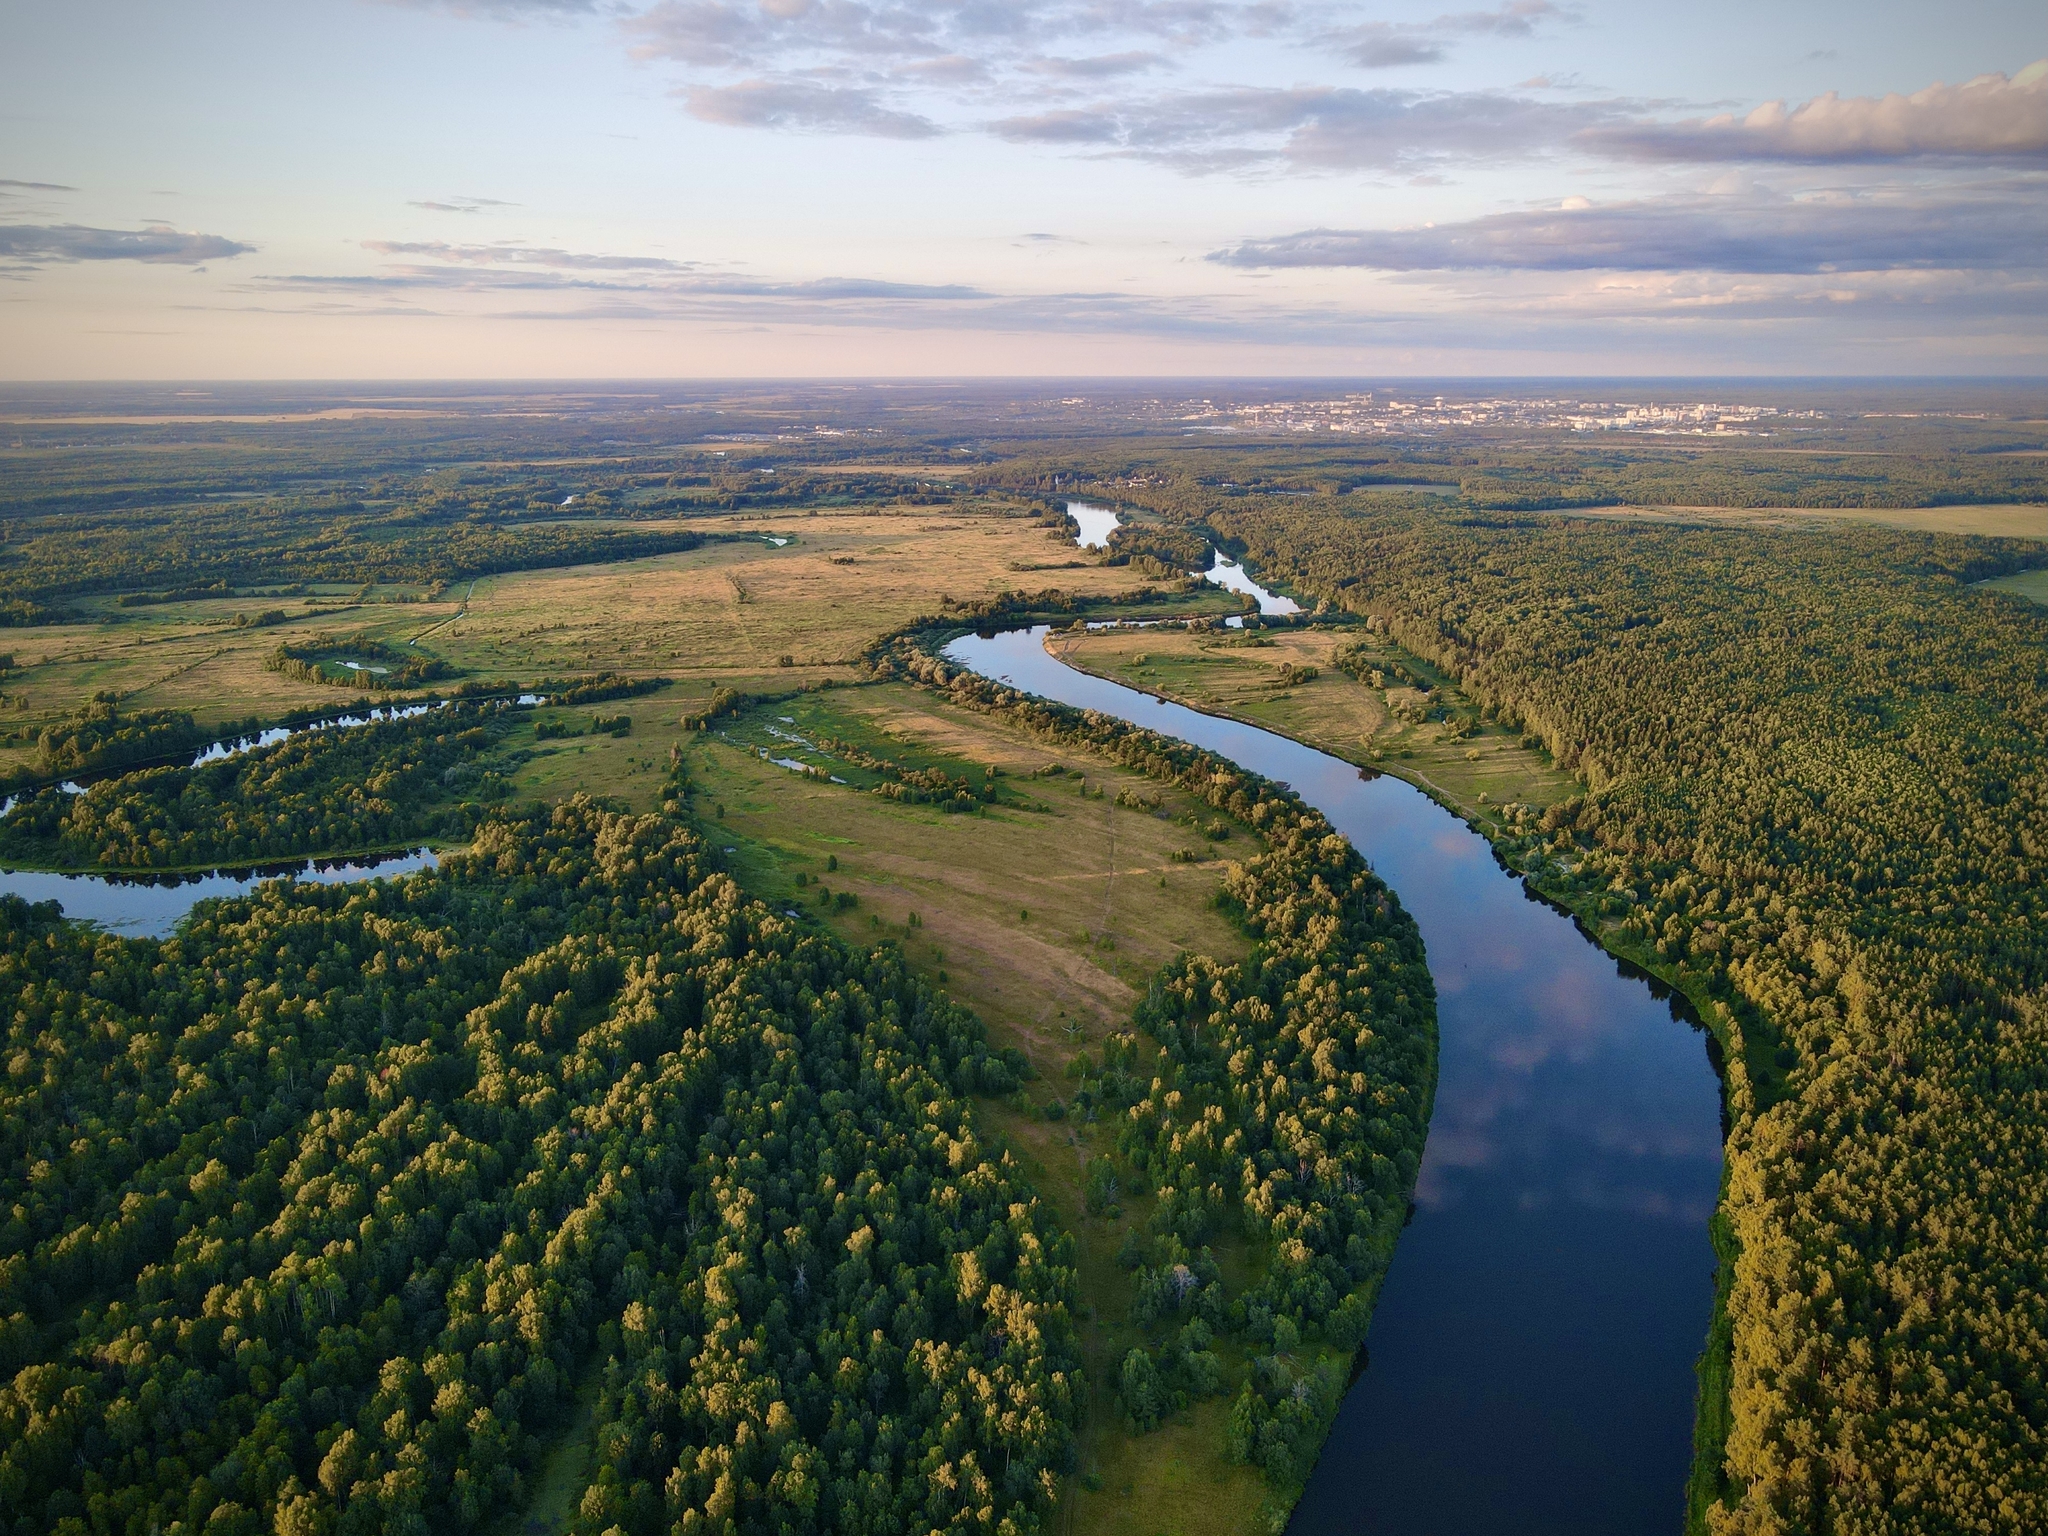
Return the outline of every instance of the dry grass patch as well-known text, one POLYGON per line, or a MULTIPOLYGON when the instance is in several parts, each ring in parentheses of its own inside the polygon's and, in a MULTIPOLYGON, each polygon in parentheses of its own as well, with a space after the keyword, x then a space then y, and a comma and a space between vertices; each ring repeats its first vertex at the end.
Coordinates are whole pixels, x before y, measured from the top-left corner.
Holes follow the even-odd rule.
POLYGON ((1049 587, 1092 596, 1123 595, 1147 584, 1141 577, 1091 558, 1052 573, 1027 569, 1078 555, 1040 525, 1023 517, 903 508, 879 512, 793 511, 785 517, 692 518, 686 526, 704 532, 746 533, 749 539, 630 562, 506 574, 480 581, 465 616, 434 634, 434 648, 464 668, 526 675, 598 667, 721 682, 758 691, 826 677, 851 681, 855 661, 870 641, 916 617, 939 612, 945 597, 967 604, 1010 590, 1049 587), (766 542, 770 534, 793 540, 780 548, 766 542))
POLYGON ((2048 506, 2033 504, 1984 504, 1912 508, 1801 508, 1779 507, 1739 508, 1672 506, 1634 506, 1570 510, 1569 516, 1634 517, 1702 524, 1767 524, 1785 526, 1816 520, 1847 520, 1922 532, 2042 539, 2048 539, 2048 506))

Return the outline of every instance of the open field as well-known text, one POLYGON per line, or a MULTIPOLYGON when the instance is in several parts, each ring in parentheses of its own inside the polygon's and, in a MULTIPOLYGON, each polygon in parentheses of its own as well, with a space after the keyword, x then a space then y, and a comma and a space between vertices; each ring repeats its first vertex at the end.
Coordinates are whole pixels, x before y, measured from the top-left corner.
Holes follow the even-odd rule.
MULTIPOLYGON (((725 840, 733 870, 753 895, 826 922, 851 943, 895 942, 921 973, 978 1012, 996 1043, 1022 1048, 1039 1076, 1014 1101, 981 1106, 989 1127, 1007 1137, 1078 1244, 1085 1310, 1080 1331, 1094 1399, 1083 1435, 1083 1478, 1070 1482, 1063 1530, 1225 1533, 1250 1530, 1267 1486, 1256 1472, 1222 1457, 1224 1401, 1201 1402, 1151 1436, 1134 1438, 1120 1429, 1113 1388, 1118 1361, 1143 1335, 1126 1322, 1134 1283, 1114 1258, 1128 1231, 1144 1232, 1150 1198, 1127 1198, 1119 1214, 1088 1217, 1081 1192, 1087 1162, 1112 1148, 1113 1128, 1078 1109, 1052 1121, 1045 1107, 1069 1091, 1066 1063, 1124 1025, 1149 977, 1182 949, 1235 960, 1249 948, 1244 933, 1214 909, 1223 856, 1247 857, 1257 846, 1242 826, 1216 844, 1186 823, 1215 820, 1206 804, 1091 755, 1055 754, 1033 737, 898 684, 818 692, 754 709, 687 747, 699 815, 725 840), (762 757, 762 750, 851 778, 863 777, 853 762, 809 746, 826 738, 910 766, 977 775, 998 768, 999 799, 981 814, 952 814, 805 776, 762 757), (1159 801, 1156 810, 1117 804, 1118 793, 1159 801)), ((1255 1258, 1235 1236, 1214 1246, 1235 1291, 1251 1272, 1255 1258)))
POLYGON ((1983 588, 2011 593, 2048 606, 2048 568, 2029 571, 1982 583, 1983 588))
MULTIPOLYGON (((444 658, 472 678, 524 681, 597 669, 677 678, 679 699, 707 697, 719 685, 778 692, 808 681, 853 679, 855 658, 873 638, 952 599, 967 604, 1010 590, 1051 588, 1103 598, 1128 594, 1148 584, 1126 568, 1105 566, 1027 517, 902 508, 870 513, 820 512, 691 519, 693 532, 748 536, 676 555, 483 577, 424 600, 420 590, 380 589, 355 602, 356 589, 337 585, 309 597, 225 597, 124 608, 110 599, 87 600, 97 622, 41 627, 7 637, 15 660, 0 720, 17 738, 0 744, 0 769, 26 761, 35 731, 105 689, 131 709, 184 709, 205 723, 341 704, 351 691, 282 677, 263 665, 279 644, 350 634, 444 658), (273 609, 284 617, 262 626, 249 621, 273 609)), ((1226 600, 1210 595, 1207 606, 1229 612, 1226 600)))
POLYGON ((1489 817, 1488 807, 1514 802, 1543 807, 1574 792, 1574 780, 1552 766, 1543 750, 1521 746, 1518 734, 1482 721, 1448 679, 1380 636, 1349 628, 1237 632, 1170 629, 1093 630, 1081 637, 1062 632, 1053 642, 1063 659, 1092 672, 1215 714, 1232 716, 1302 741, 1334 756, 1414 781, 1470 819, 1489 817), (1337 668, 1333 660, 1340 648, 1363 645, 1366 664, 1398 665, 1434 684, 1429 696, 1390 677, 1388 687, 1374 687, 1337 668))
MULTIPOLYGON (((860 651, 872 638, 920 615, 938 613, 948 598, 966 604, 1010 590, 1050 587, 1105 597, 1129 592, 1146 584, 1130 571, 1077 559, 1075 550, 1029 520, 904 509, 895 513, 753 516, 744 526, 763 541, 716 543, 690 552, 616 564, 508 574, 480 581, 467 615, 433 636, 434 646, 456 664, 476 671, 533 674, 595 666, 729 684, 789 687, 802 680, 850 680, 860 651), (793 540, 780 548, 766 542, 770 535, 793 540)), ((738 531, 736 522, 695 519, 697 531, 738 531)))
POLYGON ((1783 525, 1817 521, 1848 520, 1920 532, 2023 538, 2048 540, 2048 505, 2008 503, 1907 508, 1808 508, 1774 507, 1738 508, 1699 506, 1637 506, 1573 509, 1572 516, 1631 517, 1704 524, 1783 525))

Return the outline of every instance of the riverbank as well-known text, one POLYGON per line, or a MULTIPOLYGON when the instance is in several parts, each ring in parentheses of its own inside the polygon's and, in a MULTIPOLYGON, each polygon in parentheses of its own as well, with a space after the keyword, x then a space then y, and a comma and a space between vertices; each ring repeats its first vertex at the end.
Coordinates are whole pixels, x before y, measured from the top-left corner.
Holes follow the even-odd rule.
MULTIPOLYGON (((1366 659, 1396 670, 1359 668, 1393 685, 1376 689, 1346 673, 1308 675, 1358 632, 1354 626, 1318 630, 1284 629, 1227 637, 1196 631, 1059 631, 1047 637, 1047 649, 1075 670, 1222 718, 1267 730, 1413 785, 1487 840, 1502 868, 1522 880, 1531 894, 1573 919, 1587 938, 1621 963, 1676 994, 1716 1044, 1716 1068, 1722 1080, 1724 1127, 1742 1101, 1772 1100, 1783 1091, 1783 1070, 1773 1058, 1774 1042, 1750 1030, 1695 977, 1633 936, 1612 909, 1613 895, 1575 882, 1570 866, 1546 853, 1543 839, 1505 812, 1500 783, 1518 774, 1520 795, 1504 804, 1542 809, 1581 790, 1575 779, 1549 766, 1546 754, 1485 721, 1452 679, 1383 636, 1371 636, 1366 659), (1429 737, 1415 704, 1429 698, 1442 721, 1429 737), (1521 757, 1514 771, 1497 766, 1501 756, 1521 757), (1726 1063, 1739 1062, 1732 1085, 1726 1063), (1245 638, 1266 647, 1247 651, 1245 638)), ((1739 1245, 1724 1211, 1725 1186, 1710 1228, 1716 1259, 1713 1311, 1698 1364, 1694 1462, 1687 1494, 1687 1536, 1704 1536, 1706 1511, 1724 1491, 1723 1461, 1731 1411, 1732 1324, 1726 1309, 1739 1245)))
MULTIPOLYGON (((1565 1171, 1566 1164, 1598 1180, 1631 1180, 1642 1186, 1642 1199, 1654 1206, 1661 1200, 1683 1219, 1673 1228, 1669 1221, 1652 1221, 1648 1228, 1626 1218, 1626 1212, 1610 1212, 1610 1217, 1591 1217, 1593 1228, 1584 1230, 1580 1239, 1597 1247, 1597 1253, 1575 1253, 1575 1260, 1591 1260, 1589 1266, 1567 1266, 1572 1273, 1588 1267, 1595 1279, 1639 1269, 1633 1247, 1648 1239, 1669 1253, 1669 1263, 1640 1275, 1640 1284, 1628 1286, 1602 1311, 1597 1322, 1569 1323, 1573 1304, 1550 1310, 1564 1315, 1528 1318, 1522 1335, 1499 1337, 1499 1349, 1519 1353, 1531 1364, 1537 1391, 1564 1389, 1566 1399, 1576 1390, 1579 1376, 1598 1377, 1612 1371, 1609 1387, 1634 1392, 1632 1378, 1642 1376, 1633 1357, 1591 1361, 1553 1354, 1535 1334, 1556 1335, 1585 1327, 1616 1331, 1616 1307, 1640 1308, 1640 1297, 1671 1285, 1673 1300, 1682 1294, 1698 1294, 1698 1303, 1682 1304, 1644 1345, 1663 1360, 1661 1385, 1649 1399, 1641 1399, 1640 1412, 1670 1424, 1674 1412, 1680 1421, 1664 1433, 1677 1438, 1677 1446, 1669 1438, 1658 1438, 1663 1450, 1650 1446, 1666 1473, 1637 1481, 1638 1520, 1657 1507, 1666 1507, 1675 1525, 1680 1486, 1686 1483, 1686 1428, 1694 1416, 1685 1410, 1703 1331, 1724 1335, 1724 1328, 1702 1329, 1714 1304, 1707 1288, 1693 1292, 1694 1283, 1682 1274, 1706 1272, 1711 1257, 1706 1232, 1720 1182, 1720 1116, 1718 1116, 1719 1091, 1704 1060, 1694 1057, 1694 1065, 1683 1065, 1670 1052, 1687 1055, 1682 1033, 1669 1029, 1669 1011, 1654 1007, 1641 982, 1628 983, 1623 975, 1610 972, 1604 984, 1564 951, 1574 948, 1585 954, 1630 959, 1598 901, 1571 883, 1571 867, 1538 851, 1543 840, 1528 826, 1528 817, 1489 807, 1490 814, 1468 815, 1468 810, 1480 808, 1448 800, 1439 783, 1413 784, 1413 778, 1391 774, 1363 783, 1359 765, 1353 757, 1338 762, 1348 762, 1348 771, 1333 775, 1328 757, 1318 769, 1314 760, 1287 760, 1277 766, 1260 762, 1262 772, 1285 779, 1304 795, 1329 810, 1328 795, 1337 795, 1341 801, 1358 801, 1360 806, 1405 804, 1398 795, 1390 802, 1385 793, 1393 784, 1401 784, 1401 795, 1413 795, 1415 802, 1434 806, 1436 816, 1448 811, 1475 836, 1475 848, 1485 849, 1485 864, 1496 871, 1485 891, 1497 891, 1499 895, 1483 895, 1481 888, 1431 891, 1446 879, 1446 868, 1452 870, 1452 881, 1469 881, 1455 874, 1456 860, 1446 867, 1446 835, 1406 831, 1399 824, 1386 821, 1386 811, 1368 811, 1363 822, 1353 816, 1349 826, 1341 813, 1332 814, 1383 874, 1386 873, 1409 906, 1419 902, 1436 974, 1454 979, 1476 963, 1492 968, 1484 989, 1493 989, 1493 995, 1475 995, 1473 987, 1481 987, 1476 975, 1473 981, 1461 981, 1445 1000, 1455 1014, 1445 1014, 1446 1084, 1438 1100, 1438 1122, 1432 1128, 1432 1149, 1442 1149, 1440 1172, 1450 1184, 1470 1184, 1468 1169, 1458 1167, 1459 1145, 1469 1154, 1475 1138, 1500 1142, 1496 1132, 1511 1138, 1530 1134, 1534 1163, 1542 1163, 1547 1154, 1553 1160, 1565 1156, 1565 1163, 1554 1163, 1556 1171, 1565 1171), (1627 1113, 1630 1097, 1657 1100, 1658 1095, 1678 1091, 1680 1083, 1655 1081, 1659 1073, 1674 1073, 1699 1086, 1683 1089, 1683 1094, 1700 1094, 1696 1110, 1668 1110, 1664 1106, 1637 1116, 1650 1138, 1660 1137, 1674 1119, 1703 1118, 1697 1129, 1701 1179, 1688 1174, 1681 1182, 1687 1191, 1674 1207, 1665 1196, 1653 1196, 1648 1187, 1675 1177, 1675 1162, 1668 1174, 1658 1174, 1663 1165, 1651 1156, 1651 1163, 1602 1163, 1603 1149, 1571 1145, 1579 1130, 1547 1112, 1546 1097, 1560 1103, 1583 1098, 1579 1117, 1589 1123, 1612 1117, 1618 1105, 1627 1113), (1525 1073, 1500 1079, 1495 1058, 1528 1057, 1533 1062, 1565 1046, 1567 1057, 1550 1057, 1549 1067, 1538 1067, 1538 1073, 1550 1075, 1550 1087, 1526 1102, 1526 1114, 1533 1117, 1521 1130, 1470 1118, 1469 1106, 1461 1106, 1458 1076, 1472 1077, 1479 1088, 1471 1097, 1475 1102, 1498 1102, 1493 1096, 1504 1086, 1509 1094, 1522 1094, 1531 1085, 1525 1073), (1535 985, 1529 964, 1536 958, 1534 950, 1524 950, 1520 959, 1501 952, 1502 934, 1530 926, 1517 912, 1528 911, 1528 897, 1536 897, 1545 911, 1558 911, 1570 915, 1578 940, 1541 940, 1544 924, 1535 924, 1529 941, 1566 947, 1551 953, 1546 963, 1573 967, 1574 981, 1535 985), (1555 1011, 1558 999, 1595 987, 1613 995, 1602 1011, 1607 1013, 1609 1038, 1605 1045, 1585 1039, 1579 1014, 1569 1005, 1562 1014, 1555 1011), (1501 1028, 1519 1010, 1535 1010, 1524 1014, 1536 1032, 1536 1040, 1553 1040, 1538 1049, 1538 1057, 1529 1057, 1527 1044, 1516 1044, 1516 1029, 1501 1035, 1501 1028), (1571 1053, 1578 1053, 1588 1062, 1587 1051, 1623 1051, 1602 1069, 1581 1069, 1576 1075, 1569 1068, 1571 1053), (1456 1014, 1456 1009, 1468 1006, 1466 999, 1481 1001, 1483 1012, 1452 1024, 1452 1016, 1456 1014), (1623 1013, 1637 1021, 1634 1024, 1613 1024, 1623 1013), (1485 922, 1475 922, 1475 913, 1488 906, 1485 922), (1698 1260, 1686 1260, 1683 1254, 1698 1251, 1698 1260), (1507 971, 1497 969, 1497 961, 1507 961, 1507 971), (1628 1241, 1618 1243, 1618 1235, 1628 1233, 1628 1241), (1612 1034, 1612 1028, 1622 1028, 1622 1035, 1612 1034), (1669 1264, 1677 1264, 1677 1272, 1669 1270, 1669 1264), (1433 923, 1439 934, 1429 934, 1433 923), (1554 1077, 1556 1071, 1565 1071, 1563 1077, 1554 1077), (1649 1077, 1642 1077, 1642 1071, 1651 1071, 1649 1077)), ((1442 1354, 1432 1360, 1402 1357, 1430 1354, 1430 1350, 1415 1348, 1415 1339, 1403 1339, 1402 1334, 1431 1335, 1440 1347, 1449 1336, 1444 1333, 1446 1319, 1414 1294, 1424 1285, 1410 1276, 1430 1276, 1430 1283, 1458 1284, 1458 1270, 1500 1259, 1484 1242, 1467 1252, 1450 1270, 1441 1270, 1447 1247, 1458 1248, 1458 1223, 1455 1199, 1441 1218, 1429 1211, 1432 1198, 1444 1198, 1444 1190, 1422 1190, 1426 1220, 1402 1240, 1400 1261, 1393 1272, 1391 1303, 1382 1303, 1382 1313, 1392 1304, 1398 1317, 1387 1318, 1384 1348, 1379 1334, 1374 1335, 1372 1364, 1353 1400, 1373 1398, 1376 1392, 1381 1405, 1373 1411, 1361 1408, 1353 1424, 1341 1417, 1324 1462, 1358 1465, 1358 1455, 1370 1459, 1376 1448, 1370 1420, 1381 1425, 1376 1440, 1386 1442, 1390 1408, 1399 1422, 1403 1384, 1417 1379, 1417 1372, 1443 1372, 1442 1354), (1358 1443, 1358 1433, 1367 1439, 1358 1443)), ((1227 718, 1218 715, 1184 715, 1184 709, 1174 709, 1174 716, 1151 714, 1151 705, 1164 700, 1156 678, 1147 678, 1147 695, 1127 694, 1120 688, 1081 688, 1079 680, 1094 682, 1094 674, 1071 667, 1040 651, 1038 665, 1012 645, 1003 653, 1007 672, 1001 672, 1015 686, 1062 697, 1083 709, 1130 710, 1130 718, 1208 745, 1240 761, 1230 741, 1237 743, 1237 750, 1260 752, 1253 737, 1271 727, 1272 721, 1218 725, 1227 718), (1112 693, 1134 701, 1117 706, 1112 693), (1062 682, 1049 668, 1076 682, 1062 682), (1242 725, 1252 725, 1248 736, 1242 725)), ((1497 1218, 1489 1217, 1497 1240, 1508 1247, 1531 1240, 1534 1230, 1504 1207, 1497 1218)), ((1347 1528, 1342 1509, 1323 1501, 1323 1507, 1306 1509, 1295 1525, 1308 1530, 1347 1528), (1315 1524, 1315 1522, 1337 1522, 1337 1524, 1315 1524)), ((1543 1438, 1542 1418, 1572 1419, 1572 1407, 1557 1407, 1546 1397, 1529 1407, 1536 1413, 1530 1440, 1543 1438)), ((1502 1278, 1507 1289, 1493 1298, 1504 1311, 1515 1311, 1516 1288, 1528 1289, 1528 1283, 1517 1278, 1502 1278)), ((1588 1478, 1627 1481, 1635 1474, 1629 1468, 1587 1466, 1588 1478)), ((984 655, 988 641, 963 642, 947 656, 966 659, 971 644, 977 655, 984 655)), ((1469 1444, 1463 1449, 1482 1458, 1499 1458, 1501 1451, 1491 1444, 1469 1444)), ((1475 1370, 1481 1376, 1494 1369, 1487 1361, 1454 1363, 1454 1370, 1475 1370)), ((1589 1424, 1613 1407, 1604 1403, 1582 1405, 1589 1424)), ((1627 1442, 1631 1432, 1624 1423, 1609 1425, 1617 1442, 1627 1442)), ((1708 1407, 1721 1396, 1714 1385, 1714 1372, 1708 1372, 1708 1391, 1705 1392, 1708 1407)), ((1300 752, 1300 743, 1278 731, 1268 741, 1284 741, 1293 752, 1300 752)), ((1646 975, 1660 966, 1643 965, 1623 968, 1628 975, 1646 975)), ((1473 1434, 1473 1425, 1456 1425, 1452 1438, 1473 1434)), ((1570 1198, 1565 1177, 1551 1181, 1570 1198)), ((1555 1227, 1556 1217, 1541 1220, 1537 1227, 1555 1227)), ((1496 1381, 1512 1394, 1521 1385, 1496 1381)), ((1708 1007, 1697 1010, 1703 1021, 1713 1017, 1708 1007)), ((1426 1166, 1423 1186, 1433 1184, 1426 1166)), ((1544 1469, 1532 1466, 1532 1475, 1544 1476, 1544 1469)), ((1593 1528, 1580 1519, 1575 1528, 1593 1528)), ((1556 1477, 1556 1466, 1549 1466, 1548 1475, 1556 1477)), ((1352 1403, 1346 1405, 1346 1415, 1352 1415, 1352 1403)), ((1274 700, 1262 700, 1262 705, 1271 705, 1274 700)), ((1275 709, 1261 709, 1270 716, 1275 709)), ((1485 1190, 1479 1190, 1479 1198, 1485 1198, 1485 1190)), ((1681 981, 1681 977, 1671 977, 1671 981, 1681 981)), ((1688 991, 1685 986, 1674 991, 1688 991)))

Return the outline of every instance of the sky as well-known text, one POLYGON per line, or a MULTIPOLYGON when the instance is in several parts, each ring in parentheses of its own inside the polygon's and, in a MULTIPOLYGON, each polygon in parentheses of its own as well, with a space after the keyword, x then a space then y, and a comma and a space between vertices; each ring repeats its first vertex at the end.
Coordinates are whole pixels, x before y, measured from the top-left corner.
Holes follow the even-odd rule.
POLYGON ((2039 376, 2048 372, 2048 6, 1926 0, 1350 4, 1327 0, 251 0, 0 0, 0 378, 19 380, 991 376, 2039 376))

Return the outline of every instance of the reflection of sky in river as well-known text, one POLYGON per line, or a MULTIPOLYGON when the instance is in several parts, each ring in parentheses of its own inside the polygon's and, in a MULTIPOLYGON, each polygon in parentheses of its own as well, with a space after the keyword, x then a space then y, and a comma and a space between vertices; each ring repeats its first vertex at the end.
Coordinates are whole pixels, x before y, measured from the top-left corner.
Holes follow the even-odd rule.
POLYGON ((1292 1526, 1298 1536, 1331 1532, 1644 1531, 1676 1527, 1689 1455, 1694 1360, 1705 1337, 1713 1264, 1705 1233, 1721 1170, 1718 1097, 1700 1035, 1496 863, 1485 841, 1414 788, 1389 776, 1364 780, 1352 766, 1257 728, 1200 714, 1073 671, 1044 653, 1039 631, 957 641, 948 654, 1028 691, 1126 717, 1205 747, 1296 789, 1356 845, 1418 920, 1439 992, 1439 1082, 1412 1227, 1405 1233, 1376 1310, 1369 1368, 1348 1398, 1292 1526))
MULTIPOLYGON (((65 917, 89 921, 128 937, 168 937, 198 901, 248 894, 265 880, 282 877, 274 868, 261 871, 219 871, 191 876, 161 876, 157 880, 0 869, 0 893, 16 895, 29 902, 58 901, 65 917)), ((308 861, 288 877, 325 885, 375 877, 397 878, 436 864, 437 855, 422 848, 416 852, 334 863, 308 861)))
POLYGON ((1118 514, 1112 510, 1083 502, 1071 501, 1066 503, 1066 511, 1078 525, 1076 544, 1082 548, 1107 548, 1109 537, 1121 523, 1118 514))
POLYGON ((1287 597, 1275 595, 1254 580, 1242 565, 1228 561, 1219 551, 1212 551, 1212 566, 1205 572, 1198 573, 1229 590, 1254 597, 1258 604, 1258 611, 1263 615, 1293 615, 1302 611, 1298 603, 1287 597))

